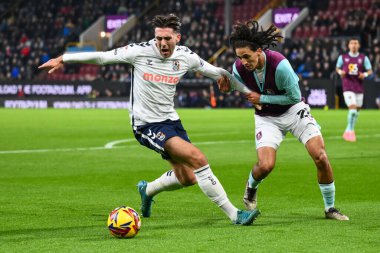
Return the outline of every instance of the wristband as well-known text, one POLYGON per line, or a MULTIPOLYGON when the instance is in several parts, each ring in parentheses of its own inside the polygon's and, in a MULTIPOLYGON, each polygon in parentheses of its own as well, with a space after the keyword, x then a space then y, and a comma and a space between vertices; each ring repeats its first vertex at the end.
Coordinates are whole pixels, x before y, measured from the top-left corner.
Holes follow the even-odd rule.
POLYGON ((368 77, 368 73, 366 72, 364 72, 364 77, 368 77))

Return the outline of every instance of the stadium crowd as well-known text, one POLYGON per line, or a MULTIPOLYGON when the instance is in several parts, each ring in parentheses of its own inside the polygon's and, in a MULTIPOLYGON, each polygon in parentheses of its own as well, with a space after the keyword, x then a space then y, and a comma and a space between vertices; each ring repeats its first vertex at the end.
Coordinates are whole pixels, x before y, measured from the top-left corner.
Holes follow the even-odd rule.
MULTIPOLYGON (((292 39, 286 39, 281 52, 291 61, 293 67, 302 78, 331 78, 335 73, 336 60, 340 54, 347 51, 347 39, 354 37, 358 38, 361 43, 361 52, 368 56, 372 64, 375 74, 374 78, 380 80, 380 29, 380 1, 376 0, 349 0, 345 1, 340 0, 336 1, 323 1, 317 5, 310 8, 311 13, 295 30, 292 39)), ((304 6, 304 1, 290 1, 292 6, 304 6)), ((311 1, 311 5, 316 1, 311 1)))
POLYGON ((0 26, 0 80, 30 80, 38 78, 39 72, 37 66, 53 57, 55 57, 64 52, 66 44, 73 41, 78 41, 79 34, 92 24, 99 17, 107 13, 118 14, 139 13, 150 2, 133 0, 129 1, 117 0, 112 1, 104 0, 88 0, 81 2, 73 0, 64 0, 60 1, 46 0, 33 0, 29 1, 21 0, 14 3, 1 1, 0 6, 0 15, 2 16, 0 26))
MULTIPOLYGON (((79 34, 83 31, 100 16, 106 14, 139 14, 153 1, 99 0, 87 0, 82 3, 72 0, 63 0, 58 2, 51 0, 19 1, 18 5, 13 6, 8 3, 0 3, 0 13, 3 17, 0 24, 0 80, 36 80, 45 78, 36 67, 51 58, 63 53, 68 42, 77 41, 79 34)), ((295 29, 292 39, 286 39, 279 49, 289 60, 301 79, 316 78, 332 78, 335 74, 335 66, 337 58, 341 53, 347 51, 346 38, 354 36, 359 37, 362 43, 361 51, 367 54, 373 66, 376 79, 380 79, 380 44, 379 40, 380 30, 380 0, 362 0, 359 5, 357 0, 337 1, 307 1, 287 0, 283 6, 311 7, 312 13, 295 29)), ((181 44, 187 46, 200 55, 203 59, 207 60, 219 49, 228 44, 228 40, 224 33, 224 24, 214 17, 216 9, 224 1, 168 0, 154 11, 162 13, 180 13, 182 20, 182 35, 181 44)), ((104 80, 126 82, 130 80, 129 65, 114 65, 97 67, 88 73, 79 72, 79 67, 74 65, 64 70, 71 75, 69 80, 104 80)), ((208 106, 203 97, 212 96, 214 87, 206 85, 196 93, 185 88, 179 91, 182 98, 178 100, 178 104, 184 106, 208 106)), ((148 40, 152 38, 149 21, 151 15, 142 16, 138 25, 121 40, 117 46, 148 40)), ((234 54, 231 49, 227 49, 212 63, 230 71, 235 58, 234 54)), ((231 102, 237 94, 229 95, 221 94, 215 89, 215 96, 218 106, 247 106, 244 100, 236 102, 231 102)), ((185 77, 190 79, 201 78, 197 74, 190 73, 185 77)), ((250 1, 234 1, 235 5, 242 6, 250 1)), ((103 94, 111 97, 118 92, 103 94)))

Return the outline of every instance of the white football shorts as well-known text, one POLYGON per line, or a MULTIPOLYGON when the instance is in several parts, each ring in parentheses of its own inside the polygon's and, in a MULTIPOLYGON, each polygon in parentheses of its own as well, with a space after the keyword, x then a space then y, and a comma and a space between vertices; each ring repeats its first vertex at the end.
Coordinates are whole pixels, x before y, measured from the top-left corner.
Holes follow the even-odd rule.
POLYGON ((345 103, 347 106, 348 107, 352 105, 356 105, 356 106, 361 108, 363 105, 363 93, 355 93, 351 91, 346 91, 344 92, 343 92, 345 103))
POLYGON ((287 132, 291 132, 297 139, 305 145, 307 141, 316 136, 321 135, 320 128, 316 121, 310 113, 310 107, 302 101, 290 107, 286 112, 279 116, 260 116, 255 114, 255 133, 256 149, 263 147, 271 147, 277 150, 284 138, 287 132))

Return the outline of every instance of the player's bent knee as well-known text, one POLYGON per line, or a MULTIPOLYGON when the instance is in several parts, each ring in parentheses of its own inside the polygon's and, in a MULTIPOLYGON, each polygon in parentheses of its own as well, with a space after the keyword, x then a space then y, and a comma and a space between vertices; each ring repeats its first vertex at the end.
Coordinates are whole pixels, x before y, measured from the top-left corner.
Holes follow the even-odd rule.
POLYGON ((328 156, 327 158, 327 153, 322 149, 314 158, 313 156, 315 163, 320 164, 325 164, 329 163, 328 156))
POLYGON ((208 164, 207 158, 206 157, 201 151, 197 150, 191 153, 189 160, 190 163, 194 169, 197 169, 208 164))
POLYGON ((267 175, 272 171, 274 167, 274 163, 269 161, 260 161, 257 166, 262 175, 267 175))
POLYGON ((182 185, 186 187, 187 186, 191 186, 197 183, 197 182, 196 178, 194 174, 190 175, 188 174, 184 175, 186 174, 182 174, 177 177, 179 181, 182 185))
POLYGON ((197 182, 196 178, 195 177, 193 178, 189 178, 185 180, 183 181, 185 182, 181 182, 182 185, 186 187, 189 186, 195 185, 197 182))

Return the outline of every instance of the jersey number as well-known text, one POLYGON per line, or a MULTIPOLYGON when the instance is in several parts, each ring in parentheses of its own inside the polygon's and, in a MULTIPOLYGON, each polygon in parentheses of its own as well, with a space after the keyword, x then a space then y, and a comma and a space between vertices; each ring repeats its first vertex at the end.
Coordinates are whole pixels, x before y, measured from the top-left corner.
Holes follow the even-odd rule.
POLYGON ((304 108, 297 112, 297 116, 298 114, 301 120, 302 119, 306 117, 311 117, 310 113, 309 112, 306 108, 304 108))

